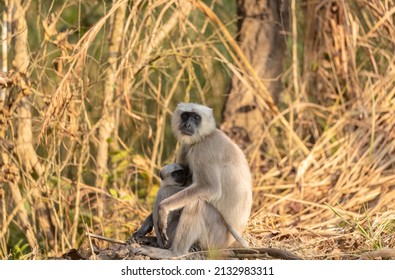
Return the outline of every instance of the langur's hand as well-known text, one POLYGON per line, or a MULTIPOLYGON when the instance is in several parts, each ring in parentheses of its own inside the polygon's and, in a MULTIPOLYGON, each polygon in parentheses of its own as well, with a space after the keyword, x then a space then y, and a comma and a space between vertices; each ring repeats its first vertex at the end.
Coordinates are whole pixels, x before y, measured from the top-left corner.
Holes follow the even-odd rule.
POLYGON ((129 245, 134 243, 138 243, 142 238, 142 237, 146 236, 139 231, 137 231, 127 240, 127 244, 129 244, 129 245))

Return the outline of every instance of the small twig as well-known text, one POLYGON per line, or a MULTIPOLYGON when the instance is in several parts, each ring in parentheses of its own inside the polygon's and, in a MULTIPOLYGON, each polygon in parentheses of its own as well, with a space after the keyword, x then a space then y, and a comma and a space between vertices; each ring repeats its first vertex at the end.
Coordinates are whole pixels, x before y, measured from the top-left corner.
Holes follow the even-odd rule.
POLYGON ((93 238, 109 242, 114 243, 120 244, 122 245, 126 245, 128 244, 124 241, 116 239, 109 238, 102 236, 90 233, 87 229, 86 236, 88 236, 89 240, 92 240, 89 238, 93 238))
POLYGON ((94 260, 96 260, 96 254, 95 254, 91 238, 93 236, 89 233, 89 229, 87 225, 85 224, 86 231, 86 235, 88 238, 92 255, 94 260))

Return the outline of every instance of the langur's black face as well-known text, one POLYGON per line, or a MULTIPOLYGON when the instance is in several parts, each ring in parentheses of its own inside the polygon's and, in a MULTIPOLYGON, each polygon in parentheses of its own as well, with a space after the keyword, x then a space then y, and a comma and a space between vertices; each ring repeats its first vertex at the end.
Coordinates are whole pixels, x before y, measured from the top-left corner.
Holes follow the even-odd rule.
POLYGON ((180 128, 181 133, 188 136, 192 136, 199 127, 201 122, 201 116, 194 112, 183 112, 180 116, 181 120, 179 130, 180 128))
POLYGON ((184 170, 178 170, 171 173, 171 175, 175 182, 180 185, 185 185, 188 179, 189 174, 188 173, 187 171, 183 169, 184 170))
POLYGON ((170 165, 166 165, 159 173, 159 176, 164 183, 169 185, 173 185, 175 184, 180 186, 184 186, 188 183, 191 183, 192 177, 192 176, 189 170, 188 166, 177 164, 168 164, 170 165))

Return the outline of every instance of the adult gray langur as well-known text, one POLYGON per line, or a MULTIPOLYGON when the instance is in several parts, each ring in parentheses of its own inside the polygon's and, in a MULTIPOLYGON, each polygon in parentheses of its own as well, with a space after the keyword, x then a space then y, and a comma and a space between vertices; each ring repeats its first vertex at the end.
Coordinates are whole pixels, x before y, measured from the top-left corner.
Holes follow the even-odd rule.
POLYGON ((158 228, 159 234, 165 247, 170 239, 167 233, 169 215, 175 210, 182 209, 177 228, 169 249, 157 248, 143 246, 136 252, 155 258, 164 258, 175 257, 186 254, 193 243, 198 243, 202 249, 206 250, 226 248, 235 241, 224 223, 218 223, 218 211, 229 226, 238 232, 242 232, 246 225, 250 214, 252 202, 252 183, 250 171, 245 157, 240 148, 222 132, 217 129, 213 114, 212 109, 202 105, 191 103, 180 103, 174 111, 172 119, 172 129, 181 145, 177 155, 177 164, 188 166, 193 175, 192 184, 162 201, 158 207, 158 228))
MULTIPOLYGON (((156 233, 157 241, 160 248, 165 248, 165 243, 164 245, 158 229, 158 208, 160 203, 165 199, 182 190, 190 185, 192 176, 189 171, 188 167, 177 164, 168 164, 161 169, 159 175, 161 179, 161 185, 156 196, 152 212, 144 221, 142 225, 132 236, 129 240, 129 243, 137 241, 144 236, 154 228, 156 233)), ((216 223, 225 225, 225 226, 235 239, 244 247, 248 247, 248 242, 244 239, 231 227, 225 222, 222 216, 214 206, 207 202, 205 203, 209 204, 205 207, 211 208, 212 216, 217 218, 216 223)), ((166 233, 168 237, 167 247, 171 247, 175 232, 176 231, 181 213, 182 210, 176 210, 169 214, 166 233)))

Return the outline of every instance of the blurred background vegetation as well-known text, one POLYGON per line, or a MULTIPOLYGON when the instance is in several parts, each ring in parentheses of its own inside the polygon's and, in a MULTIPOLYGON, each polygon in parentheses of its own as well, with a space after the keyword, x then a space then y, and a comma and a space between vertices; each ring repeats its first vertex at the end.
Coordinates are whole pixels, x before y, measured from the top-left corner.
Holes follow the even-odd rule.
POLYGON ((175 161, 176 141, 169 129, 171 112, 178 102, 198 102, 214 108, 218 126, 243 148, 249 160, 254 180, 254 203, 250 222, 244 235, 253 246, 274 246, 292 249, 307 258, 349 258, 375 252, 374 257, 395 258, 395 252, 386 250, 395 246, 395 23, 395 4, 393 0, 326 0, 284 0, 280 1, 218 0, 192 1, 132 0, 96 1, 74 0, 5 0, 0 3, 2 22, 0 93, 0 259, 33 259, 57 256, 83 243, 86 230, 109 237, 125 240, 136 230, 150 210, 158 185, 157 171, 165 164, 175 161))

